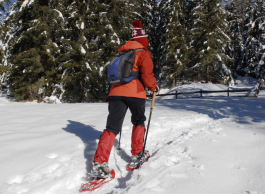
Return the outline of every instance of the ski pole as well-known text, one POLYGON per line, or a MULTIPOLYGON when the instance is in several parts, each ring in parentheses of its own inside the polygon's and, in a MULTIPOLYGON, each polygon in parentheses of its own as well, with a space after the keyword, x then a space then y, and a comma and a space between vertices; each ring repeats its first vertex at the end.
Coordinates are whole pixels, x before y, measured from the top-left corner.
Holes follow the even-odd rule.
POLYGON ((153 92, 152 103, 151 104, 149 118, 147 128, 145 137, 144 146, 142 154, 141 158, 142 157, 143 157, 145 150, 147 139, 149 129, 151 118, 153 107, 154 107, 155 97, 157 93, 158 92, 153 92))
POLYGON ((120 131, 119 144, 117 150, 121 150, 120 146, 121 138, 122 130, 120 131))

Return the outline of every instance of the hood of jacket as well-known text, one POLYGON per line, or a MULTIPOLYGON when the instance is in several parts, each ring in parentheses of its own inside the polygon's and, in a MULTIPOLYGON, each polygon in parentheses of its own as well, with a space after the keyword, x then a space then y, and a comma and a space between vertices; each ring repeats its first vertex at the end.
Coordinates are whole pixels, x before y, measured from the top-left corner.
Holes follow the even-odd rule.
POLYGON ((139 49, 143 49, 147 51, 147 50, 141 43, 134 41, 128 41, 118 49, 118 52, 121 52, 125 50, 130 50, 139 49))

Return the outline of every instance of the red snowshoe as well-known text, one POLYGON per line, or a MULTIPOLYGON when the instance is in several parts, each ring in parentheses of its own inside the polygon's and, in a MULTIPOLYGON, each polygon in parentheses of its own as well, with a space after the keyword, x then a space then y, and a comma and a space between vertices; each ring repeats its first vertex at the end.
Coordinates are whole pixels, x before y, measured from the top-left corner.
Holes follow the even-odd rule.
POLYGON ((130 163, 126 165, 126 169, 129 171, 133 171, 132 170, 140 168, 140 166, 150 158, 150 155, 148 151, 145 151, 143 155, 142 152, 137 155, 138 156, 133 156, 131 161, 130 163))
POLYGON ((98 188, 99 188, 105 184, 109 182, 115 178, 115 171, 113 170, 111 170, 110 174, 111 176, 106 178, 92 177, 91 177, 89 182, 81 185, 81 189, 82 193, 84 191, 92 191, 98 188))

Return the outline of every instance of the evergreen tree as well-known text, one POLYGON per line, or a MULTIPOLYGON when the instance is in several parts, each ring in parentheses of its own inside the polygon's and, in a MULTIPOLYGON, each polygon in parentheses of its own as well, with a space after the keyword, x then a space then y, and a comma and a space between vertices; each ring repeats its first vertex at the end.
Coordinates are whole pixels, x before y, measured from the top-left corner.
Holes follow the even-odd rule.
POLYGON ((75 102, 96 101, 105 99, 109 88, 106 79, 106 66, 117 53, 118 48, 129 39, 133 20, 140 19, 144 30, 145 28, 149 41, 149 50, 153 56, 154 68, 154 73, 158 76, 164 66, 167 70, 166 74, 171 78, 182 77, 190 70, 205 80, 214 82, 228 80, 229 67, 238 73, 252 73, 260 77, 264 76, 264 5, 263 0, 258 0, 255 4, 250 0, 246 1, 234 0, 223 10, 218 0, 195 1, 191 0, 174 0, 170 1, 164 0, 159 1, 155 0, 101 0, 97 1, 83 0, 37 0, 33 1, 23 0, 18 0, 12 7, 1 27, 2 53, 0 51, 0 67, 1 75, 5 75, 7 81, 7 73, 3 73, 8 65, 12 66, 8 79, 12 89, 12 95, 26 99, 35 99, 45 96, 56 95, 66 102, 75 102))
POLYGON ((253 29, 255 32, 254 37, 257 41, 256 46, 255 60, 253 72, 256 76, 258 78, 265 78, 265 69, 264 65, 265 61, 265 4, 264 0, 257 0, 256 5, 256 9, 255 13, 256 17, 255 24, 254 23, 255 27, 253 29))
POLYGON ((227 8, 230 14, 229 20, 231 36, 232 41, 227 52, 233 60, 232 70, 234 71, 234 75, 238 74, 242 76, 247 74, 253 77, 261 78, 262 77, 264 58, 264 52, 263 48, 264 42, 264 0, 250 1, 245 1, 233 0, 227 8))
MULTIPOLYGON (((183 11, 184 6, 185 8, 186 2, 182 0, 173 0, 168 4, 167 13, 168 22, 166 28, 167 28, 167 32, 165 33, 166 39, 166 45, 165 43, 166 51, 166 55, 165 53, 166 61, 166 66, 163 68, 167 68, 169 73, 168 77, 174 80, 174 82, 176 77, 184 77, 187 66, 189 64, 190 60, 188 56, 189 52, 189 47, 188 49, 187 41, 185 23, 185 15, 183 11)), ((174 84, 172 85, 175 85, 175 81, 174 84)))
POLYGON ((251 73, 251 65, 252 67, 254 63, 253 59, 253 56, 255 56, 255 52, 256 40, 253 40, 252 34, 253 30, 252 29, 254 26, 254 16, 255 6, 251 5, 248 7, 246 7, 244 20, 242 22, 242 40, 244 45, 244 49, 243 60, 241 64, 238 68, 240 76, 241 75, 243 75, 251 73))
POLYGON ((13 10, 12 11, 12 17, 10 17, 11 22, 16 25, 16 30, 13 35, 13 43, 11 51, 11 61, 13 65, 9 79, 12 89, 11 95, 14 96, 25 99, 35 99, 44 96, 50 96, 54 89, 55 84, 60 81, 60 72, 59 65, 56 59, 59 51, 57 46, 61 44, 60 36, 63 19, 60 15, 60 11, 56 9, 59 5, 59 1, 41 0, 30 1, 24 0, 26 1, 17 1, 13 10))
POLYGON ((6 10, 4 5, 7 5, 5 6, 9 9, 10 4, 11 6, 11 1, 9 0, 1 0, 0 3, 0 13, 1 11, 0 15, 0 17, 1 15, 0 20, 2 20, 4 16, 4 14, 8 11, 6 10))
POLYGON ((159 2, 155 0, 150 0, 145 3, 143 7, 144 13, 142 13, 143 17, 145 17, 144 23, 146 24, 146 32, 148 36, 149 44, 149 48, 148 48, 151 53, 153 57, 154 68, 154 72, 156 76, 161 72, 161 68, 166 64, 164 64, 163 55, 165 54, 166 50, 165 44, 166 42, 166 38, 165 34, 167 29, 166 27, 167 23, 167 17, 166 13, 168 1, 163 0, 159 2))
POLYGON ((5 0, 0 2, 0 89, 3 87, 1 87, 4 82, 6 82, 6 72, 8 71, 8 67, 5 64, 5 52, 4 37, 6 29, 4 22, 4 21, 6 10, 4 5, 9 6, 10 6, 11 2, 9 0, 5 0))
POLYGON ((247 11, 246 24, 245 26, 247 30, 245 34, 245 62, 246 64, 245 69, 246 73, 249 73, 252 77, 256 77, 260 78, 263 73, 264 68, 261 67, 264 65, 264 48, 265 44, 264 39, 264 24, 265 20, 264 16, 265 12, 264 2, 262 1, 258 1, 252 6, 248 7, 247 11))
POLYGON ((193 17, 194 24, 193 35, 192 39, 194 41, 192 45, 193 53, 193 61, 195 70, 199 73, 201 77, 207 81, 219 82, 228 81, 230 73, 230 71, 227 66, 229 58, 225 53, 225 46, 230 40, 227 34, 227 27, 228 25, 225 19, 226 14, 220 4, 219 5, 220 1, 216 0, 208 0, 204 1, 198 1, 199 3, 195 9, 194 7, 194 19, 193 17), (210 73, 211 69, 213 71, 210 73))
POLYGON ((68 102, 82 102, 84 98, 83 89, 84 80, 86 77, 87 70, 86 65, 86 61, 88 60, 87 45, 86 38, 84 34, 86 29, 85 22, 85 16, 88 10, 87 2, 79 1, 67 1, 66 7, 67 8, 64 14, 65 20, 65 27, 63 35, 63 45, 60 56, 59 55, 59 60, 62 65, 63 72, 62 77, 61 83, 64 91, 63 96, 63 101, 68 102))
POLYGON ((237 14, 238 14, 238 16, 244 20, 246 16, 246 10, 249 6, 253 5, 256 0, 232 0, 235 6, 237 14))
POLYGON ((243 55, 244 47, 242 39, 242 19, 239 13, 238 14, 238 10, 234 1, 230 2, 232 3, 226 5, 226 11, 229 13, 227 17, 227 21, 229 22, 229 34, 231 38, 231 42, 229 43, 227 47, 226 52, 233 61, 231 61, 231 69, 233 73, 234 78, 235 77, 237 76, 237 72, 240 72, 240 67, 243 61, 243 55))
POLYGON ((2 50, 3 46, 1 44, 1 40, 0 42, 0 88, 1 90, 1 86, 4 81, 5 81, 4 78, 5 73, 9 70, 8 69, 7 67, 3 65, 4 56, 3 49, 2 50))
POLYGON ((127 40, 129 39, 130 31, 130 26, 132 19, 128 16, 130 5, 128 1, 121 1, 117 0, 109 1, 70 1, 66 13, 66 33, 64 42, 65 46, 64 54, 61 55, 63 64, 64 73, 62 82, 65 90, 63 97, 65 101, 76 101, 80 102, 87 101, 93 101, 106 98, 108 87, 106 83, 106 65, 117 53, 118 48, 127 40))
MULTIPOLYGON (((185 0, 184 2, 184 6, 182 7, 182 11, 185 18, 184 22, 183 20, 185 27, 185 35, 186 41, 188 48, 191 48, 194 40, 193 39, 193 31, 195 27, 195 22, 193 21, 197 18, 194 17, 195 12, 195 8, 199 5, 199 2, 198 1, 190 0, 185 0)), ((192 63, 188 66, 191 67, 193 66, 193 63, 192 63)))
POLYGON ((4 67, 2 63, 4 57, 3 50, 3 43, 2 43, 3 41, 1 40, 3 36, 3 18, 2 20, 3 14, 1 13, 5 11, 5 9, 3 5, 4 2, 2 2, 4 1, 0 2, 0 12, 1 10, 0 15, 0 35, 1 39, 0 40, 0 76, 3 72, 4 70, 4 67))

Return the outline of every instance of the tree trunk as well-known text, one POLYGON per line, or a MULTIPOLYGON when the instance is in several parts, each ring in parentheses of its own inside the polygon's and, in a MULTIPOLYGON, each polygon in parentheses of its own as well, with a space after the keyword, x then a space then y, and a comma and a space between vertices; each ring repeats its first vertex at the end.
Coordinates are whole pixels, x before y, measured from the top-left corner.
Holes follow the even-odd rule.
POLYGON ((82 101, 82 97, 83 99, 82 94, 82 81, 80 81, 79 94, 78 98, 78 102, 81 103, 82 101))

